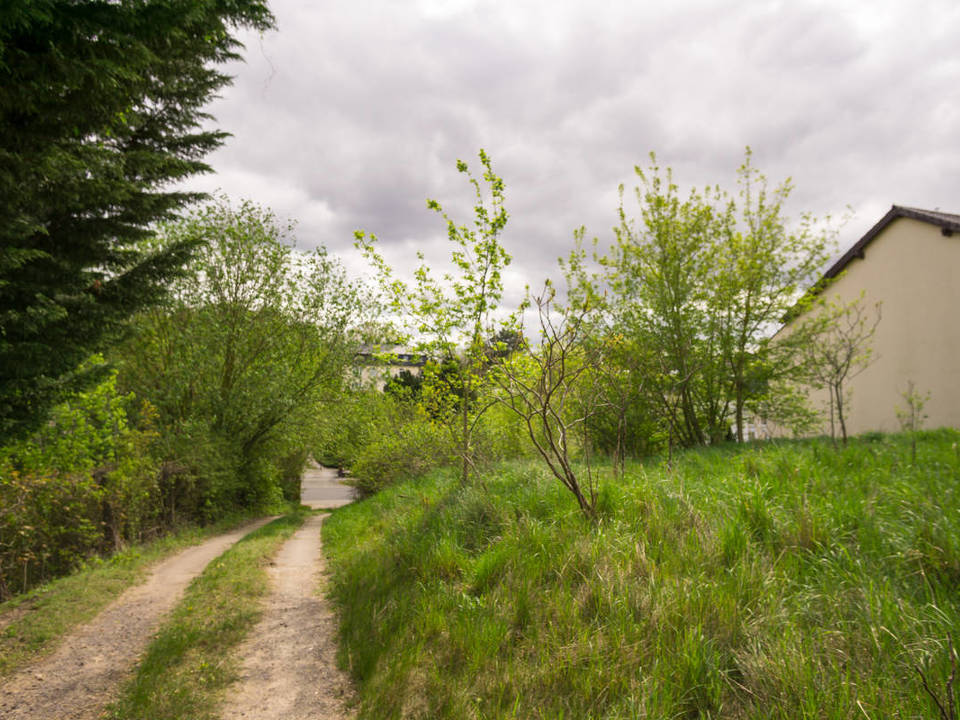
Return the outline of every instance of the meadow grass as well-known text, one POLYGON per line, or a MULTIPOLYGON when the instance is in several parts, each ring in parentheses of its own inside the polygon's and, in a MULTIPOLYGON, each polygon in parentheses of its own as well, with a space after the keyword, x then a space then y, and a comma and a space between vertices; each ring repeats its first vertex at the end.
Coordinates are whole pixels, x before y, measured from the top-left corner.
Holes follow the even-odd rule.
POLYGON ((302 524, 307 514, 305 509, 280 518, 249 534, 208 565, 204 572, 190 584, 183 598, 151 642, 132 679, 126 684, 119 698, 106 709, 106 717, 128 720, 212 720, 219 717, 218 706, 224 691, 237 677, 238 660, 231 651, 239 644, 260 618, 262 597, 270 590, 265 566, 277 550, 302 524))
POLYGON ((0 677, 9 674, 49 653, 63 636, 78 625, 89 620, 126 589, 142 581, 153 565, 176 552, 248 521, 248 516, 234 516, 204 528, 187 527, 151 542, 130 547, 107 558, 92 558, 70 575, 59 578, 0 604, 0 677))
POLYGON ((947 640, 960 626, 960 433, 944 430, 919 434, 916 462, 912 462, 909 438, 877 435, 838 450, 821 440, 721 447, 681 453, 669 467, 662 459, 631 464, 621 481, 602 480, 598 523, 583 519, 570 495, 532 462, 501 465, 462 488, 453 472, 439 471, 335 512, 322 528, 332 576, 329 587, 341 615, 341 662, 358 682, 361 718, 550 718, 627 720, 637 718, 922 718, 935 716, 935 706, 922 687, 918 667, 941 698, 950 669, 947 640))

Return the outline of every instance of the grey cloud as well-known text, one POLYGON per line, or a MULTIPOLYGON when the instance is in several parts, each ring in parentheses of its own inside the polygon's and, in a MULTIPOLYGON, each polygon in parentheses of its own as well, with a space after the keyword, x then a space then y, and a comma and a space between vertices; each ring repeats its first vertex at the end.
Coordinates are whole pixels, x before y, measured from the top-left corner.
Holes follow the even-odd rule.
POLYGON ((360 3, 275 0, 280 31, 247 39, 246 64, 236 67, 237 82, 212 109, 220 124, 236 136, 210 160, 221 176, 200 181, 236 195, 261 194, 285 213, 301 217, 300 238, 349 255, 355 227, 377 233, 399 269, 411 268, 417 246, 439 261, 444 257, 443 222, 424 208, 427 196, 440 200, 457 219, 470 220, 470 190, 453 166, 458 157, 477 165, 476 150, 486 147, 506 182, 511 219, 504 240, 515 257, 514 276, 536 282, 555 271, 555 258, 569 251, 573 229, 583 224, 606 245, 616 218, 617 183, 634 184, 633 169, 652 149, 686 186, 719 183, 732 191, 746 144, 755 148, 754 163, 775 182, 792 175, 796 186, 790 212, 841 213, 849 202, 859 213, 843 237, 850 243, 894 201, 960 211, 960 146, 955 135, 960 113, 960 65, 953 59, 960 14, 948 0, 910 4, 862 2, 834 6, 811 2, 728 3, 708 1, 669 4, 610 2, 597 11, 586 3, 424 2, 399 3, 375 0, 360 3))

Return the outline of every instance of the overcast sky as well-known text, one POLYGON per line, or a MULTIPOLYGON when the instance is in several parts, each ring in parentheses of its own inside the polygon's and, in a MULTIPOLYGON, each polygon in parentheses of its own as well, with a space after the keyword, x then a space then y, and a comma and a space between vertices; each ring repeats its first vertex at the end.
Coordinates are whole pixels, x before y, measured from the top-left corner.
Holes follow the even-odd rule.
POLYGON ((302 248, 324 244, 358 271, 362 264, 351 248, 355 228, 376 233, 390 262, 408 271, 418 248, 439 264, 446 255, 443 221, 424 206, 433 197, 469 221, 469 188, 454 167, 458 157, 477 167, 477 150, 485 147, 506 184, 510 221, 502 241, 515 260, 508 278, 511 298, 556 272, 556 258, 570 251, 573 229, 583 225, 606 246, 612 239, 619 183, 634 184, 633 168, 653 152, 686 185, 720 184, 733 192, 745 145, 753 147, 755 165, 772 180, 794 179, 791 214, 842 215, 849 204, 856 216, 841 231, 840 245, 851 245, 895 203, 960 213, 960 8, 958 0, 725 2, 705 0, 657 2, 490 0, 273 0, 278 29, 262 36, 244 35, 246 63, 230 67, 237 79, 210 108, 220 127, 234 134, 209 160, 217 173, 194 181, 194 186, 256 201, 300 222, 297 237, 302 248))

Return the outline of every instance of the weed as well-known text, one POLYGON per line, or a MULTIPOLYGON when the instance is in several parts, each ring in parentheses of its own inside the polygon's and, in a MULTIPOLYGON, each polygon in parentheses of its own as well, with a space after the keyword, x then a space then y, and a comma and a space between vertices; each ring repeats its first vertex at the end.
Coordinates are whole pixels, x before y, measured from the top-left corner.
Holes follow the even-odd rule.
POLYGON ((948 635, 947 652, 951 672, 943 684, 943 694, 930 687, 927 675, 918 665, 916 670, 920 677, 924 691, 931 699, 937 708, 939 720, 958 720, 958 710, 953 686, 957 676, 957 652, 953 644, 952 637, 948 635))

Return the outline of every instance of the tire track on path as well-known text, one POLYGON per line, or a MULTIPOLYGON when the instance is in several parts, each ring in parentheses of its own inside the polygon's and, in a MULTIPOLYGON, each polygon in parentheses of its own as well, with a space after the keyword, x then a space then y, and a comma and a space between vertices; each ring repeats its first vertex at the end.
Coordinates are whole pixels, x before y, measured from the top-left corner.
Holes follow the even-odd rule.
POLYGON ((245 535, 269 522, 273 518, 263 518, 229 533, 213 538, 170 557, 157 565, 143 584, 130 588, 89 622, 80 626, 66 636, 51 656, 16 673, 0 683, 0 718, 7 720, 85 720, 98 718, 103 708, 115 695, 121 683, 129 674, 164 616, 176 605, 189 582, 201 573, 208 564, 245 535))
POLYGON ((269 570, 272 590, 265 604, 263 618, 237 652, 244 658, 239 681, 231 690, 221 714, 223 719, 244 718, 263 720, 338 720, 352 716, 346 709, 351 692, 348 677, 336 667, 336 619, 327 602, 316 593, 324 566, 320 534, 324 516, 312 516, 282 547, 269 570))

